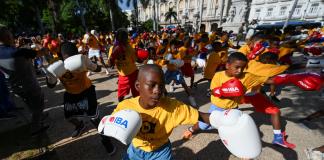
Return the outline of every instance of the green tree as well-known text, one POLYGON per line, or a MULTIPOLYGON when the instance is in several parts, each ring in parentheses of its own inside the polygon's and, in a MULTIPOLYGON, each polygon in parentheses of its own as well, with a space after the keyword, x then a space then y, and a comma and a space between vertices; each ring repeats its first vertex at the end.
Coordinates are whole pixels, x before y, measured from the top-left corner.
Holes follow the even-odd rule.
POLYGON ((171 26, 172 18, 173 18, 175 22, 177 19, 177 13, 172 9, 174 8, 169 8, 169 9, 165 14, 165 21, 168 21, 169 20, 171 26))

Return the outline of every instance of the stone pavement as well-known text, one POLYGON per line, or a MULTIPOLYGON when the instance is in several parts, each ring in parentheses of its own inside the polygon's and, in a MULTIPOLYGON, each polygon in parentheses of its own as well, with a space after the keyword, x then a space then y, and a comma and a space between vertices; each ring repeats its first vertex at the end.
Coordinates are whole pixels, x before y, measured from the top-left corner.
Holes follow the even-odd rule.
MULTIPOLYGON (((31 117, 27 109, 18 112, 19 119, 8 121, 0 121, 0 159, 21 159, 30 155, 16 154, 29 149, 40 147, 38 146, 30 146, 33 142, 49 146, 50 152, 41 158, 37 159, 53 159, 65 160, 78 159, 83 160, 116 159, 121 159, 121 155, 126 151, 126 146, 116 141, 114 141, 118 148, 117 152, 113 157, 109 157, 100 142, 100 138, 91 123, 87 121, 87 132, 80 137, 75 139, 69 138, 73 130, 73 126, 64 120, 63 109, 62 107, 64 88, 60 85, 53 89, 47 89, 44 77, 40 77, 39 79, 45 94, 46 112, 50 113, 47 121, 51 126, 44 136, 38 139, 29 138, 25 135, 26 125, 31 117), (45 139, 40 142, 40 139, 45 139)), ((259 129, 263 147, 261 155, 256 159, 263 160, 280 160, 285 159, 289 160, 306 159, 304 151, 307 147, 317 147, 324 144, 324 122, 323 118, 312 121, 308 126, 309 128, 302 127, 297 120, 306 116, 320 109, 323 109, 324 97, 321 97, 319 92, 304 92, 293 86, 285 86, 279 98, 281 101, 278 105, 280 106, 289 141, 297 145, 296 149, 292 150, 272 145, 273 132, 270 120, 270 116, 254 112, 253 107, 249 105, 244 105, 240 106, 244 112, 249 113, 254 119, 259 129)), ((229 152, 221 142, 216 130, 206 131, 196 135, 189 141, 182 140, 182 132, 189 126, 180 126, 174 130, 170 138, 173 148, 174 159, 186 160, 191 159, 197 160, 220 159, 220 160, 227 159, 233 160, 238 159, 229 152)), ((114 108, 117 104, 117 79, 116 72, 112 71, 112 75, 108 77, 102 72, 90 76, 96 88, 100 109, 101 117, 111 113, 114 108)), ((205 94, 209 84, 206 82, 200 84, 192 90, 201 111, 207 111, 210 105, 209 99, 205 94)), ((168 95, 189 104, 187 97, 184 91, 180 86, 176 86, 176 91, 168 95)), ((202 74, 196 74, 196 80, 200 79, 202 74)), ((24 105, 17 99, 20 106, 24 105)))

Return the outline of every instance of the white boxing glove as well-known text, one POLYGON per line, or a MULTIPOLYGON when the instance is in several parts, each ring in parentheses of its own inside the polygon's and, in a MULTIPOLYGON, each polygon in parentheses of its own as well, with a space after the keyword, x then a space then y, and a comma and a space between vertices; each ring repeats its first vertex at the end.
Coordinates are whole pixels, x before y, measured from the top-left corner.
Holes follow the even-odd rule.
POLYGON ((172 54, 169 53, 165 55, 164 58, 164 59, 169 61, 170 60, 173 58, 172 54))
POLYGON ((98 126, 98 132, 106 136, 112 137, 118 140, 124 144, 127 145, 131 143, 132 139, 136 136, 140 129, 142 124, 142 119, 139 113, 133 110, 123 110, 116 112, 114 115, 104 116, 98 126))
POLYGON ((207 60, 198 58, 197 57, 196 62, 198 66, 198 67, 203 68, 207 67, 206 66, 206 61, 207 60))
POLYGON ((184 61, 180 59, 173 59, 168 62, 171 64, 173 64, 178 68, 182 67, 184 65, 184 61))
POLYGON ((154 61, 151 59, 150 58, 147 62, 147 64, 154 64, 154 61))
POLYGON ((57 78, 59 78, 64 75, 67 71, 64 64, 62 60, 59 60, 48 66, 47 71, 51 74, 55 76, 57 78))
POLYGON ((78 72, 87 71, 87 66, 86 57, 81 54, 78 54, 73 56, 67 58, 67 59, 64 60, 64 68, 65 66, 66 70, 68 70, 72 72, 78 72))
POLYGON ((218 128, 219 135, 222 142, 231 153, 240 158, 246 158, 250 159, 255 158, 260 154, 262 149, 261 144, 259 133, 255 124, 253 120, 249 115, 244 113, 239 110, 235 109, 229 109, 231 110, 219 111, 213 111, 210 116, 210 123, 213 127, 218 128))

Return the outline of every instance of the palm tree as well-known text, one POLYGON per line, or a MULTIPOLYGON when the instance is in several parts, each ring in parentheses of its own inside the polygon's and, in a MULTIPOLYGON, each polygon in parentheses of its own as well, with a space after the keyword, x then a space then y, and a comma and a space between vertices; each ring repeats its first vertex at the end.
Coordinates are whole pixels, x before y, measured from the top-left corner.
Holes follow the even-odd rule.
POLYGON ((174 8, 169 8, 168 12, 165 13, 165 21, 169 21, 168 20, 170 21, 170 26, 171 24, 172 17, 176 22, 177 18, 177 13, 172 9, 174 8))

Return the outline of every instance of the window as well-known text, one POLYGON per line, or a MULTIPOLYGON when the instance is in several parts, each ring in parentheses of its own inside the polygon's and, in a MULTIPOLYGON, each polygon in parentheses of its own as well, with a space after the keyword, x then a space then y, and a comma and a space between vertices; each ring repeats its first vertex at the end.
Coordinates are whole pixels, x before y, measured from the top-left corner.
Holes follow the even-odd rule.
POLYGON ((266 16, 268 17, 272 16, 273 8, 268 8, 266 16))
POLYGON ((258 19, 260 15, 261 10, 260 9, 256 9, 255 12, 255 18, 257 18, 258 19))
POLYGON ((316 14, 319 7, 319 3, 316 3, 312 4, 308 12, 308 13, 312 14, 316 14))
POLYGON ((280 8, 279 16, 280 14, 280 16, 284 16, 286 13, 287 8, 288 7, 284 6, 280 8))
POLYGON ((301 5, 297 5, 294 11, 294 15, 299 16, 300 15, 302 6, 301 5))

